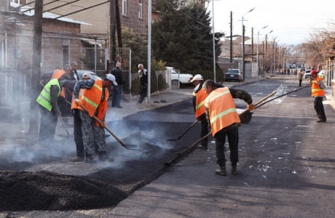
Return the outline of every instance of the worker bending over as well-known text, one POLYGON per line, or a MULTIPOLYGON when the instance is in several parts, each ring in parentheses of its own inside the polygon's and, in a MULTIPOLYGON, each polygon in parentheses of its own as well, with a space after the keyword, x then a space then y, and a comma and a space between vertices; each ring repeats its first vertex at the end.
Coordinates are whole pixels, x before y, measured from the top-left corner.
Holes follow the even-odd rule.
POLYGON ((85 162, 95 162, 95 145, 96 143, 98 155, 100 160, 105 160, 107 155, 107 151, 106 146, 104 129, 106 125, 104 121, 108 106, 107 102, 109 95, 108 88, 117 85, 115 78, 112 74, 107 74, 105 79, 103 81, 99 78, 95 79, 83 80, 79 81, 75 84, 74 91, 74 101, 80 111, 80 117, 82 121, 82 129, 83 141, 85 153, 85 162), (102 121, 101 123, 97 122, 96 119, 102 121))
POLYGON ((248 105, 248 110, 254 110, 255 106, 252 104, 252 100, 251 95, 244 91, 226 87, 218 88, 216 84, 213 80, 208 80, 203 84, 203 88, 208 95, 204 102, 205 107, 207 120, 211 127, 211 131, 212 135, 215 139, 216 145, 216 151, 217 163, 220 167, 220 169, 216 170, 216 174, 223 176, 226 176, 226 162, 224 145, 226 136, 227 136, 230 150, 231 172, 234 176, 238 173, 237 164, 239 160, 238 151, 238 145, 239 137, 238 128, 241 122, 238 114, 236 108, 233 98, 238 98, 244 100, 248 105))

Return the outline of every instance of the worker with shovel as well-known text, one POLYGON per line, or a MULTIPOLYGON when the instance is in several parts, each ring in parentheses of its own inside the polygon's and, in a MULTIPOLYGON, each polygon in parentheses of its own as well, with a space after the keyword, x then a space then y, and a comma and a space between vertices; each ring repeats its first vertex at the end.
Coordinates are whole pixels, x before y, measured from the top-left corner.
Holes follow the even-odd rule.
POLYGON ((82 121, 82 131, 85 154, 85 162, 90 163, 95 162, 95 142, 97 146, 98 155, 100 160, 106 160, 107 156, 107 152, 105 138, 105 134, 104 129, 106 126, 105 122, 96 122, 95 116, 98 120, 103 121, 105 117, 107 111, 108 105, 107 101, 109 96, 108 88, 112 87, 113 85, 117 85, 115 78, 115 76, 111 74, 107 74, 104 80, 98 79, 100 78, 95 79, 83 80, 79 81, 75 84, 74 91, 74 101, 80 111, 80 117, 82 121))
POLYGON ((311 96, 314 97, 314 108, 319 119, 317 121, 318 123, 322 123, 326 122, 327 119, 326 116, 324 109, 323 103, 323 99, 325 95, 325 85, 322 78, 318 76, 318 72, 316 70, 312 70, 311 73, 310 83, 311 85, 311 96))
POLYGON ((230 150, 231 172, 234 176, 238 173, 237 168, 237 164, 239 160, 238 153, 238 143, 239 139, 238 128, 240 126, 240 122, 239 114, 237 113, 235 104, 233 98, 238 98, 244 100, 248 105, 248 110, 254 110, 254 106, 252 103, 252 97, 248 93, 244 91, 226 87, 218 88, 216 84, 213 80, 208 80, 203 84, 203 88, 208 95, 204 103, 207 119, 211 127, 211 131, 212 135, 215 139, 216 145, 216 151, 217 163, 220 167, 220 169, 216 170, 216 174, 223 176, 226 176, 226 168, 225 147, 224 149, 226 135, 227 136, 230 150))
POLYGON ((39 143, 48 143, 51 138, 52 140, 55 133, 58 117, 62 120, 60 109, 58 105, 58 98, 60 95, 63 85, 63 81, 69 79, 69 76, 66 74, 64 74, 58 78, 51 79, 43 88, 36 101, 40 105, 40 109, 41 117, 40 122, 39 143))
MULTIPOLYGON (((200 134, 201 138, 208 134, 209 130, 208 129, 208 125, 205 111, 204 102, 205 98, 209 95, 202 89, 204 83, 202 75, 198 74, 197 74, 191 79, 190 83, 191 81, 195 86, 194 90, 193 91, 193 104, 195 112, 195 116, 198 121, 201 121, 201 129, 200 134)), ((200 145, 198 145, 198 148, 206 150, 208 149, 208 138, 206 138, 201 141, 200 145)))

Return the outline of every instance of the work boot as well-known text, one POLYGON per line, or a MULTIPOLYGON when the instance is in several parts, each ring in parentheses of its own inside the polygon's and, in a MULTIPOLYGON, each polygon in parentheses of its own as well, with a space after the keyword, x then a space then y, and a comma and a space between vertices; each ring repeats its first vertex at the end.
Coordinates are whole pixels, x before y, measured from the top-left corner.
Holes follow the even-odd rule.
POLYGON ((71 159, 70 158, 70 162, 84 162, 85 158, 84 160, 84 157, 76 157, 71 159))
POLYGON ((204 145, 198 145, 197 148, 205 150, 208 150, 208 147, 204 145))
POLYGON ((232 175, 237 175, 238 173, 237 166, 235 165, 233 166, 232 167, 231 171, 232 175))
POLYGON ((85 157, 85 163, 95 163, 96 162, 93 156, 93 155, 90 154, 86 154, 85 157))
POLYGON ((107 152, 105 151, 100 151, 98 154, 100 162, 101 161, 106 161, 107 159, 107 152))
POLYGON ((227 175, 226 171, 226 167, 225 166, 221 166, 219 170, 218 168, 216 171, 216 174, 222 176, 226 176, 227 175))

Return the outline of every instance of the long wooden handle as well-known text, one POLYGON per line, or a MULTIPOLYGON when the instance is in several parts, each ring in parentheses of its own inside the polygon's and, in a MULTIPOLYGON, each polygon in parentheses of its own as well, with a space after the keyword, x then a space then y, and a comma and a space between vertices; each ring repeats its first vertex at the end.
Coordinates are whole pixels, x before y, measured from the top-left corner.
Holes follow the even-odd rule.
MULTIPOLYGON (((124 148, 129 149, 118 137, 108 128, 105 126, 103 127, 119 142, 124 148)), ((93 118, 102 126, 103 124, 104 123, 100 120, 94 115, 93 114, 93 118)), ((86 111, 88 114, 88 111, 86 107, 82 105, 79 106, 82 107, 84 111, 86 111)))

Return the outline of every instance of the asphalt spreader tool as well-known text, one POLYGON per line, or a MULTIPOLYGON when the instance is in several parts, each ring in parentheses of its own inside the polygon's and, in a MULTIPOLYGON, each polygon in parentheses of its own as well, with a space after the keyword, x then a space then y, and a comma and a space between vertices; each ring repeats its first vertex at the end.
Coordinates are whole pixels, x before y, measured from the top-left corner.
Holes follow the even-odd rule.
POLYGON ((181 158, 185 156, 195 149, 196 145, 197 145, 203 140, 211 135, 211 132, 209 132, 209 133, 201 138, 191 145, 186 149, 182 152, 177 155, 177 157, 176 157, 171 161, 163 164, 166 166, 170 166, 174 164, 176 162, 181 158))
MULTIPOLYGON (((302 87, 291 91, 275 97, 271 99, 264 102, 264 100, 263 99, 255 104, 255 109, 260 107, 274 100, 284 96, 300 90, 311 86, 311 84, 309 84, 307 85, 302 87)), ((241 123, 249 123, 251 120, 253 112, 249 111, 250 110, 246 110, 240 114, 241 123)), ((268 97, 269 96, 264 97, 267 99, 268 97)), ((272 92, 270 95, 272 94, 273 96, 272 92)))
MULTIPOLYGON (((110 129, 104 125, 103 126, 103 122, 100 120, 94 115, 93 114, 93 118, 111 134, 121 145, 122 146, 127 149, 132 150, 138 150, 140 149, 131 148, 124 144, 110 129)), ((88 112, 85 106, 81 105, 79 106, 81 107, 87 112, 88 112)))
POLYGON ((185 130, 178 138, 174 139, 167 139, 167 141, 175 141, 179 140, 193 127, 200 121, 198 120, 196 120, 196 122, 195 120, 193 124, 192 122, 192 125, 185 130))

